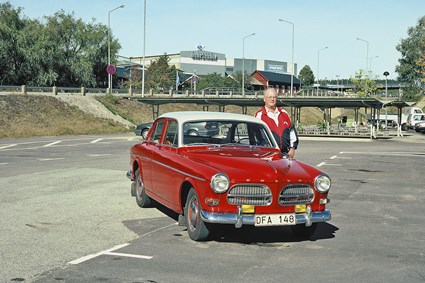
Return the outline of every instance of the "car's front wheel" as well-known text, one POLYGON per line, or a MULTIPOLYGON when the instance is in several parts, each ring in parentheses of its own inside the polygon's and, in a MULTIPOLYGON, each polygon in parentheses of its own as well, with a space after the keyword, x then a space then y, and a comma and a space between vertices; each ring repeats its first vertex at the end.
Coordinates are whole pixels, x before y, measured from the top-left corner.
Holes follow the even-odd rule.
POLYGON ((195 190, 192 187, 189 192, 184 210, 185 217, 187 230, 190 238, 195 241, 202 241, 207 239, 209 235, 209 229, 206 223, 202 220, 200 215, 201 207, 199 198, 195 190))
POLYGON ((312 236, 315 232, 317 228, 317 224, 319 223, 312 223, 312 225, 307 227, 305 224, 301 224, 295 225, 290 226, 291 232, 296 236, 302 238, 308 238, 312 236))
POLYGON ((150 197, 146 194, 145 188, 143 184, 143 181, 141 176, 140 169, 137 169, 135 172, 134 184, 135 188, 135 194, 136 202, 140 207, 144 208, 149 207, 152 205, 152 201, 150 197))

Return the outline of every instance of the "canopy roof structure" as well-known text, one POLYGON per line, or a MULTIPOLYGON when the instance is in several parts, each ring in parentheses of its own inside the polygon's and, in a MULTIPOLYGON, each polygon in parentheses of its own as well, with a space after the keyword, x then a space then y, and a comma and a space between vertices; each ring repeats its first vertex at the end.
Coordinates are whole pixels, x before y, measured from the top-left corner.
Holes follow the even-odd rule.
MULTIPOLYGON (((278 98, 277 103, 279 107, 283 106, 300 108, 305 107, 332 108, 369 108, 380 109, 383 107, 384 103, 374 98, 316 98, 308 97, 310 98, 278 98)), ((140 102, 152 105, 160 105, 170 103, 189 103, 201 105, 234 105, 244 107, 248 107, 255 106, 260 107, 264 105, 264 101, 262 97, 250 98, 237 98, 227 97, 223 98, 215 97, 127 97, 130 99, 134 99, 140 102)))

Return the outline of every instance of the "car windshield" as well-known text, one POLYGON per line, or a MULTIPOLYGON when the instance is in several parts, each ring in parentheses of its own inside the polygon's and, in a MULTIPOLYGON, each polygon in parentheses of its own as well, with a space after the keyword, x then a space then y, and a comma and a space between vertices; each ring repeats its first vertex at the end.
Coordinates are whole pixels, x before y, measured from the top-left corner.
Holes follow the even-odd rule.
POLYGON ((237 145, 252 146, 274 147, 274 144, 271 139, 273 139, 267 133, 266 129, 262 124, 242 121, 196 121, 183 124, 183 145, 204 145, 233 146, 237 145))

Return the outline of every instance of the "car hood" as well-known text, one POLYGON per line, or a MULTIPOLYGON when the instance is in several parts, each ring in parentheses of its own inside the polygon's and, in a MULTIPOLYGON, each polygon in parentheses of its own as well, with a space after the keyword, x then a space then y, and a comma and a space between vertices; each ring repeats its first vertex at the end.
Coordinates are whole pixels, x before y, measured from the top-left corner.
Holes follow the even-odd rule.
POLYGON ((322 172, 317 169, 297 160, 290 160, 277 150, 273 149, 268 150, 251 148, 237 147, 232 148, 219 148, 197 149, 192 149, 185 151, 183 155, 195 162, 204 164, 228 175, 232 183, 240 182, 261 183, 273 182, 302 183, 307 183, 311 182, 312 178, 322 172))

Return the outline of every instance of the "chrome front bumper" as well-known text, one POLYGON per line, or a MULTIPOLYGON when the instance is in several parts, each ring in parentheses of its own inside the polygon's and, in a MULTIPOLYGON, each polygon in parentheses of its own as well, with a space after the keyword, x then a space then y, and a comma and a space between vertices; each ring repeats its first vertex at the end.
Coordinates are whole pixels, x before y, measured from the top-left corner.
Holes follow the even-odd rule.
MULTIPOLYGON (((209 223, 230 224, 234 224, 236 228, 240 228, 243 225, 255 225, 254 215, 250 214, 249 215, 245 215, 241 213, 241 208, 238 213, 232 214, 212 213, 202 210, 200 214, 203 221, 209 223)), ((312 211, 309 205, 306 213, 302 213, 296 214, 296 224, 304 224, 307 226, 311 226, 312 223, 321 222, 325 222, 331 220, 331 215, 330 211, 326 210, 322 211, 312 211)))

